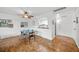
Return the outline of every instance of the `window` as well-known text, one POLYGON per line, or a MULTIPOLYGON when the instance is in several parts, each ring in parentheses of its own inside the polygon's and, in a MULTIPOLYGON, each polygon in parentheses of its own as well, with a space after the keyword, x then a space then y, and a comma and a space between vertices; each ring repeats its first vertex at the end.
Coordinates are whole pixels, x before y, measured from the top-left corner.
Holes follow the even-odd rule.
POLYGON ((48 29, 48 22, 47 18, 41 18, 39 21, 39 28, 48 29))
POLYGON ((21 22, 21 27, 28 27, 28 22, 21 22))

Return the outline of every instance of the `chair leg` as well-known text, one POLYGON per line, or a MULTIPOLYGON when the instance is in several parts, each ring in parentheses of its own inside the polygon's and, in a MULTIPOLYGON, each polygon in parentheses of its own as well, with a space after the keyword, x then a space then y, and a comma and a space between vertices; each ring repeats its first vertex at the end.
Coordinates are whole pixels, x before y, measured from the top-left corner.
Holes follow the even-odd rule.
POLYGON ((30 36, 29 38, 29 44, 30 42, 30 36))
POLYGON ((35 40, 35 34, 34 36, 34 42, 35 40))

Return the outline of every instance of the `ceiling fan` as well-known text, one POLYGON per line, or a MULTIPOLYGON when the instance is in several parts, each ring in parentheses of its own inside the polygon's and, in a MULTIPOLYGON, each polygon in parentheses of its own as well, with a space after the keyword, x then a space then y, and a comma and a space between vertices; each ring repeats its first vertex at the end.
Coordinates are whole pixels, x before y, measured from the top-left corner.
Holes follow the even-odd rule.
POLYGON ((19 14, 19 16, 23 18, 30 19, 34 17, 34 16, 30 14, 30 12, 22 10, 19 14))

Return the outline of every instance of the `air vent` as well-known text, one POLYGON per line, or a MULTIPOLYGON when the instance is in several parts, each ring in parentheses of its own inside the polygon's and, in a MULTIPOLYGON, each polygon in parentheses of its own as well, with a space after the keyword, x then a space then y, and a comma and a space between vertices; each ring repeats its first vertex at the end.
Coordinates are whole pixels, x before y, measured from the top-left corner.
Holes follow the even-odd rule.
POLYGON ((63 7, 55 10, 53 11, 55 12, 65 9, 67 7, 63 7))

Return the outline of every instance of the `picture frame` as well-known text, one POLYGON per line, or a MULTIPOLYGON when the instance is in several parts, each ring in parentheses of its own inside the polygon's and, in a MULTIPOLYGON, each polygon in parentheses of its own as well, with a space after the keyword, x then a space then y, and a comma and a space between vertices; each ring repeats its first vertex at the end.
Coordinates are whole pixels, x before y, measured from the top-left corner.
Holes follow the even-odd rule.
POLYGON ((13 27, 12 20, 8 19, 0 19, 0 27, 7 27, 12 28, 13 27))
POLYGON ((28 22, 21 22, 20 28, 21 26, 21 28, 28 27, 28 22))

